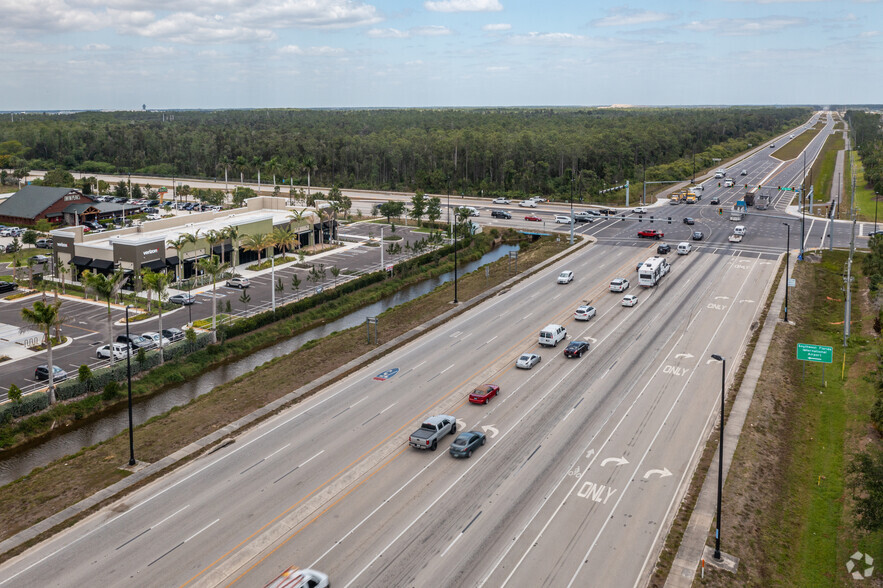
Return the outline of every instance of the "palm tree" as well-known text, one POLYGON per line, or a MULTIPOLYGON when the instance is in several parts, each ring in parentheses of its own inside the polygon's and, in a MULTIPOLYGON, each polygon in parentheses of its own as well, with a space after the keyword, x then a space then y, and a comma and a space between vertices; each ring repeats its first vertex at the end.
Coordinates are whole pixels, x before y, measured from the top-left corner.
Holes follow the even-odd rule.
POLYGON ((28 270, 28 287, 33 290, 33 274, 35 263, 36 263, 33 256, 28 258, 26 262, 28 270))
POLYGON ((298 165, 297 161, 291 158, 286 158, 282 165, 283 173, 288 176, 289 182, 289 190, 290 194, 294 194, 293 174, 298 170, 298 165))
POLYGON ((180 280, 183 279, 182 269, 183 267, 182 250, 187 245, 188 241, 184 235, 180 235, 177 239, 171 240, 169 243, 176 251, 178 258, 178 264, 175 269, 176 273, 176 280, 180 280))
POLYGON ((265 243, 267 235, 262 233, 257 233, 253 234, 247 235, 243 238, 242 246, 247 251, 256 251, 258 254, 258 266, 261 262, 261 253, 266 246, 265 243))
POLYGON ((48 386, 49 386, 48 397, 50 405, 55 403, 54 370, 52 351, 52 342, 50 334, 50 330, 57 323, 58 319, 59 309, 61 302, 49 304, 41 301, 35 301, 32 309, 26 307, 22 308, 21 312, 23 320, 30 325, 37 327, 44 333, 44 342, 47 348, 48 386))
POLYGON ((240 155, 235 158, 234 165, 240 172, 240 184, 244 184, 244 173, 248 168, 248 162, 244 156, 240 155))
MULTIPOLYGON (((120 290, 125 279, 125 273, 121 270, 117 270, 113 275, 109 276, 102 274, 93 274, 89 270, 85 270, 82 275, 82 282, 87 290, 92 290, 99 297, 105 300, 107 304, 108 332, 108 343, 113 346, 112 328, 111 301, 116 294, 120 290)), ((114 354, 110 353, 110 363, 114 364, 114 354)))
POLYGON ((145 276, 146 284, 150 292, 156 293, 158 305, 158 327, 160 336, 159 341, 159 347, 160 363, 164 363, 164 356, 162 340, 162 322, 163 302, 168 296, 167 288, 169 284, 169 277, 167 273, 163 272, 156 273, 152 272, 145 276))
POLYGON ((65 278, 66 274, 71 273, 72 275, 73 269, 70 264, 59 263, 56 270, 58 273, 60 278, 62 290, 62 294, 65 294, 66 292, 65 278))
POLYGON ((273 178, 273 183, 274 189, 277 184, 276 179, 276 175, 281 169, 281 162, 278 156, 273 156, 266 164, 266 169, 272 174, 273 178))
MULTIPOLYGON (((209 254, 213 254, 214 247, 215 245, 224 241, 226 237, 222 232, 217 230, 211 229, 206 232, 204 237, 208 244, 209 250, 209 254)), ((223 255, 223 247, 221 251, 223 255)))
MULTIPOLYGON (((238 227, 230 225, 224 228, 223 230, 225 237, 230 239, 233 250, 233 266, 237 266, 239 263, 239 245, 240 231, 238 227)), ((224 262, 223 251, 222 252, 222 263, 224 262)))
MULTIPOLYGON (((181 234, 187 244, 191 245, 191 251, 195 251, 195 246, 199 239, 199 234, 200 230, 198 230, 194 233, 187 233, 181 234)), ((180 259, 181 263, 183 267, 183 259, 180 259)))
MULTIPOLYGON (((211 276, 213 285, 213 298, 216 298, 216 288, 218 279, 228 265, 219 263, 217 257, 213 255, 211 257, 198 260, 198 267, 206 274, 211 276)), ((212 342, 217 343, 216 328, 216 314, 217 306, 213 301, 212 306, 212 342)))
POLYGON ((290 227, 276 227, 273 231, 274 246, 278 247, 282 249, 283 257, 287 252, 287 251, 299 243, 298 239, 290 227))
POLYGON ((140 275, 141 284, 143 289, 147 291, 147 306, 148 304, 147 312, 150 313, 152 306, 152 291, 149 286, 151 280, 151 276, 156 274, 152 270, 148 269, 142 269, 140 275))
POLYGON ((18 281, 18 269, 22 266, 20 254, 16 253, 13 257, 12 267, 13 269, 13 281, 18 281))
POLYGON ((257 178, 258 182, 257 193, 258 197, 260 194, 260 173, 264 163, 260 156, 254 156, 251 161, 251 168, 257 172, 257 178))
POLYGON ((301 169, 307 173, 308 185, 307 193, 309 194, 310 190, 311 182, 311 172, 317 170, 315 159, 311 155, 307 155, 302 158, 301 163, 301 169))

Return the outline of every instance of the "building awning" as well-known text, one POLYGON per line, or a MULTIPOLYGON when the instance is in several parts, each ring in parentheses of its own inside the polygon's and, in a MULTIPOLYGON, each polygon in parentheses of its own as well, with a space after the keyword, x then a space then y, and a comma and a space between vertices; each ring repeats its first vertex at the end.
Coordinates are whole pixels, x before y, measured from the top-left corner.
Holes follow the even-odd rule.
POLYGON ((177 265, 179 265, 180 261, 178 256, 169 256, 171 257, 166 257, 165 261, 167 266, 173 267, 177 265))
POLYGON ((114 262, 109 260, 93 259, 89 267, 100 270, 108 270, 114 268, 114 262))
POLYGON ((71 264, 84 267, 88 266, 92 262, 92 258, 90 258, 79 256, 74 256, 71 261, 71 264))
POLYGON ((148 269, 154 271, 158 271, 166 267, 166 263, 163 260, 159 259, 158 260, 154 260, 140 264, 142 269, 148 269))
MULTIPOLYGON (((221 255, 222 250, 222 246, 218 245, 213 247, 212 251, 214 255, 221 255)), ((223 252, 226 253, 232 252, 233 248, 231 244, 223 244, 223 252)))

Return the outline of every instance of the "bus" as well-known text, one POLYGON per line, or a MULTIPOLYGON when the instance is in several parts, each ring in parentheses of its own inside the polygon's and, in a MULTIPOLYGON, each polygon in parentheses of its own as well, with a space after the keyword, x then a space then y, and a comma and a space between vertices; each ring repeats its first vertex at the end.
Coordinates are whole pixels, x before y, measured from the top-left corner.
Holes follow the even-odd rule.
POLYGON ((656 285, 660 279, 670 271, 670 266, 664 257, 654 256, 644 262, 638 271, 639 281, 639 285, 645 287, 652 287, 656 285))

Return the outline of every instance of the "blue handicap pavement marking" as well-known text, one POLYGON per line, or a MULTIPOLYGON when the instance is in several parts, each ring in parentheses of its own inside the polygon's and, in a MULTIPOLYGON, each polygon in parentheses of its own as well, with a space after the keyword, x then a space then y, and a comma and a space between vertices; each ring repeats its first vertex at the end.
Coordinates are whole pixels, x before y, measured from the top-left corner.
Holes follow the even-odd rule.
POLYGON ((394 376, 399 372, 399 368, 392 368, 383 372, 382 372, 373 378, 375 380, 384 381, 394 376))

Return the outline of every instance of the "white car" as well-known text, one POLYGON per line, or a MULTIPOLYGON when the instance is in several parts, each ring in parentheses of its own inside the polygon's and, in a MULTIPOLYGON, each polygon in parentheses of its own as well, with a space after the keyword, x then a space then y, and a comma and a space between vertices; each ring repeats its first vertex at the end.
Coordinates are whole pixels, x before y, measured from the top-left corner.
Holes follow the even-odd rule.
POLYGON ((521 355, 516 362, 516 367, 523 369, 532 369, 533 366, 540 362, 541 356, 537 354, 530 353, 521 355))
MULTIPOLYGON (((157 347, 160 345, 160 334, 156 332, 147 332, 142 334, 142 336, 153 341, 157 347)), ((171 341, 166 337, 162 337, 162 346, 164 347, 170 345, 171 341)))
POLYGON ((628 280, 624 278, 617 278, 612 280, 609 288, 611 292, 623 292, 628 289, 630 285, 628 280))
POLYGON ((557 279, 557 283, 562 284, 566 284, 570 282, 574 279, 574 275, 572 271, 566 270, 560 273, 557 279))
POLYGON ((625 307, 632 307, 636 305, 638 301, 637 296, 633 295, 626 295, 622 300, 621 305, 625 307))
POLYGON ((159 220, 163 217, 159 214, 155 213, 151 213, 146 216, 146 220, 159 220))
POLYGON ((743 237, 743 236, 738 234, 734 234, 729 236, 728 240, 730 241, 728 242, 738 243, 742 241, 743 237))
POLYGON ((647 209, 643 207, 639 207, 634 210, 634 214, 638 215, 642 215, 647 214, 647 209))
POLYGON ((555 215, 555 222, 558 224, 570 224, 572 221, 571 217, 566 215, 555 215))
POLYGON ((593 306, 583 305, 577 308, 574 315, 575 320, 587 321, 592 318, 596 315, 596 310, 593 306))
POLYGON ((492 200, 492 203, 497 204, 509 204, 511 203, 509 199, 501 197, 492 200))
POLYGON ((520 207, 524 207, 537 208, 537 202, 533 200, 529 199, 521 202, 519 204, 520 207))
MULTIPOLYGON (((128 351, 130 347, 121 343, 113 343, 113 354, 115 360, 122 360, 126 358, 128 351)), ((98 348, 96 354, 99 359, 106 359, 110 358, 110 345, 105 345, 98 348)))
POLYGON ((250 282, 247 278, 241 277, 233 277, 226 281, 226 287, 234 287, 242 289, 250 287, 250 282))

